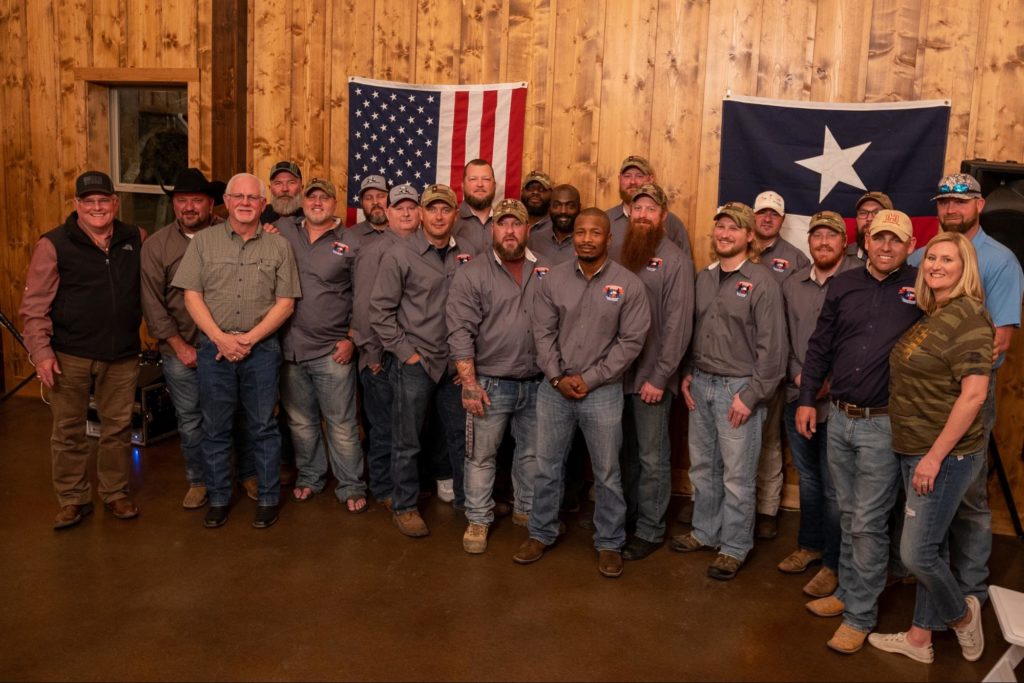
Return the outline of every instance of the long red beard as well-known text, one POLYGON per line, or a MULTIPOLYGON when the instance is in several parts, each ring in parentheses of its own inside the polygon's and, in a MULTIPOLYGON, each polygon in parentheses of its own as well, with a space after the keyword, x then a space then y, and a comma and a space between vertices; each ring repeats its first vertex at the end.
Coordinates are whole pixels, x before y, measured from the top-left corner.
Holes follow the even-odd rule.
POLYGON ((660 227, 650 230, 636 229, 631 224, 626 233, 620 255, 620 263, 632 272, 637 272, 648 264, 655 255, 658 247, 665 234, 664 228, 660 227))

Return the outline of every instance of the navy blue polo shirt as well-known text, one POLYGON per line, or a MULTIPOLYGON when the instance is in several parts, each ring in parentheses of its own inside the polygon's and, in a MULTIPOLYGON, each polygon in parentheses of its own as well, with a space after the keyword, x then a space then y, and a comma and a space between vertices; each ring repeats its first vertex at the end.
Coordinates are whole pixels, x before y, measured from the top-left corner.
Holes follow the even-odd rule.
POLYGON ((831 398, 865 407, 882 407, 888 405, 889 389, 889 354, 900 337, 924 314, 916 304, 914 285, 918 269, 905 265, 879 282, 865 266, 842 272, 832 280, 814 332, 809 341, 801 381, 799 406, 814 406, 816 395, 826 378, 831 374, 831 398))

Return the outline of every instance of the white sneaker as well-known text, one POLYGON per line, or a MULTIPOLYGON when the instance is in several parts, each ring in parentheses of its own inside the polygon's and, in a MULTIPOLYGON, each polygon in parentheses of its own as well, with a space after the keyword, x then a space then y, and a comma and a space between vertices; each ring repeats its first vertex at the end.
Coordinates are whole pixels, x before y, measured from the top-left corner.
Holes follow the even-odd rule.
POLYGON ((437 494, 440 501, 447 503, 452 503, 454 500, 454 494, 453 479, 450 478, 437 481, 437 494))
POLYGON ((981 658, 984 648, 984 639, 981 618, 981 608, 979 600, 974 595, 966 597, 966 602, 971 615, 971 622, 965 629, 953 629, 961 646, 963 655, 966 660, 973 662, 981 658))
POLYGON ((915 646, 908 641, 905 632, 891 634, 872 633, 868 635, 868 642, 877 649, 887 652, 902 654, 910 658, 923 663, 934 663, 934 652, 931 644, 924 647, 915 646))

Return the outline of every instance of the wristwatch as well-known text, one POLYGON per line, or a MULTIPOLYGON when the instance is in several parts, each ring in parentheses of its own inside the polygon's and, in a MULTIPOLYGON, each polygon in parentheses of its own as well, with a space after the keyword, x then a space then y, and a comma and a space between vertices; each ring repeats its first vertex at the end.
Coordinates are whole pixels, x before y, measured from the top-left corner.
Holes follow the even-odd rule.
POLYGON ((562 377, 557 377, 550 380, 551 387, 557 388, 560 381, 561 381, 562 377))

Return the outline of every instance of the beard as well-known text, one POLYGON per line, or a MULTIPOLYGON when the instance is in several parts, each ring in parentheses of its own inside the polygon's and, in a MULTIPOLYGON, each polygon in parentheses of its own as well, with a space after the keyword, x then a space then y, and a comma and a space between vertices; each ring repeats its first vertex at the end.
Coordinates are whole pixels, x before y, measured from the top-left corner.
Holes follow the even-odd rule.
POLYGON ((946 221, 942 221, 940 218, 940 226, 944 232, 955 232, 963 234, 974 228, 979 222, 976 218, 973 222, 967 222, 966 220, 946 221))
POLYGON ((637 272, 648 264, 655 254, 665 234, 663 226, 653 227, 640 227, 632 223, 627 231, 620 254, 620 262, 630 271, 637 272))
POLYGON ((494 197, 494 193, 490 193, 489 195, 479 198, 468 194, 465 195, 465 201, 472 209, 480 211, 491 208, 494 197))
POLYGON ((506 248, 503 242, 494 246, 495 251, 501 259, 502 261, 511 262, 519 261, 524 258, 526 246, 524 243, 519 243, 512 249, 506 248))
POLYGON ((820 271, 827 271, 836 266, 843 256, 843 250, 826 252, 822 251, 815 251, 812 255, 814 266, 820 271))
POLYGON ((537 218, 541 218, 548 214, 549 206, 550 202, 544 202, 536 206, 535 204, 527 203, 525 205, 529 216, 537 218))
POLYGON ((373 226, 382 226, 387 224, 388 220, 385 212, 381 211, 375 211, 366 216, 366 220, 373 226))
POLYGON ((626 204, 630 204, 632 200, 632 196, 636 189, 624 189, 620 187, 619 190, 619 196, 622 203, 626 204))
POLYGON ((293 197, 281 196, 271 199, 271 206, 275 212, 282 216, 290 216, 296 213, 302 206, 302 197, 293 197))

